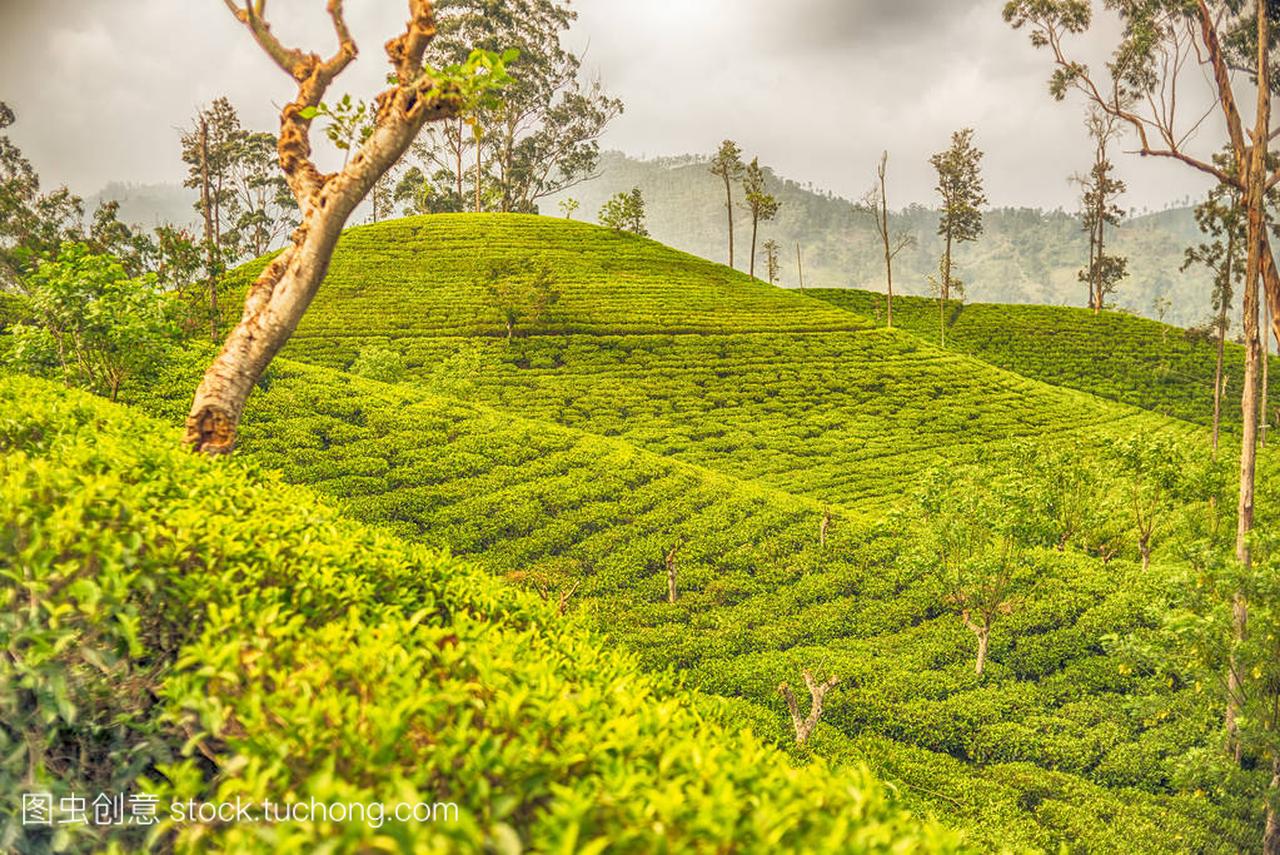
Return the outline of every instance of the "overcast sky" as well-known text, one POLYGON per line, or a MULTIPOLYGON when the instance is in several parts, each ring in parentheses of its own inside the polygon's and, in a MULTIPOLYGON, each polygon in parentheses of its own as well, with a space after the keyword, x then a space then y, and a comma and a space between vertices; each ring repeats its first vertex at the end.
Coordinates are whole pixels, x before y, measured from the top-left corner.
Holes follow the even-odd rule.
MULTIPOLYGON (((1081 101, 1053 102, 1047 95, 1048 58, 1001 21, 999 0, 575 0, 580 18, 569 39, 627 108, 602 141, 605 147, 647 157, 710 151, 727 136, 785 176, 856 199, 869 186, 880 150, 890 150, 891 204, 933 203, 933 175, 927 161, 957 127, 974 126, 992 205, 1075 207, 1076 192, 1066 177, 1090 165, 1081 101)), ((291 95, 291 82, 268 61, 219 0, 0 0, 0 98, 15 108, 19 122, 9 131, 51 186, 62 183, 88 196, 112 180, 141 183, 181 181, 177 133, 199 106, 225 93, 251 128, 276 130, 276 107, 291 95)), ((387 68, 381 45, 403 26, 406 4, 392 0, 347 0, 348 16, 362 52, 338 86, 362 97, 376 92, 387 68)), ((1156 208, 1207 188, 1205 180, 1184 165, 1127 156, 1115 158, 1130 188, 1127 206, 1156 208)), ((335 42, 320 0, 272 0, 269 15, 283 40, 327 53, 335 42)), ((1106 41, 1096 35, 1080 49, 1096 60, 1106 41)), ((1202 132, 1206 141, 1219 135, 1212 122, 1202 132)))

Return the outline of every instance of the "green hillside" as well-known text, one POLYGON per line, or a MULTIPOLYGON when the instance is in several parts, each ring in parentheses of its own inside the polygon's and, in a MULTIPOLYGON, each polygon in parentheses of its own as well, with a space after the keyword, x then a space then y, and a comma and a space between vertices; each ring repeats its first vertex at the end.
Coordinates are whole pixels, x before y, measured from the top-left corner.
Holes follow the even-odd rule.
POLYGON ((4 734, 2 836, 5 851, 131 851, 158 843, 184 851, 602 851, 814 851, 889 852, 953 850, 955 836, 914 820, 865 772, 847 765, 834 774, 818 759, 801 768, 742 729, 747 705, 729 706, 676 689, 669 678, 639 675, 634 658, 462 561, 412 546, 347 520, 303 489, 284 486, 256 466, 194 458, 179 449, 174 430, 116 406, 39 381, 0 376, 0 493, 7 511, 0 535, 5 613, 0 635, 9 654, 0 666, 4 734), (456 822, 412 822, 386 817, 385 823, 316 819, 278 824, 173 821, 168 805, 186 800, 259 803, 265 796, 289 802, 455 804, 456 822), (154 827, 79 824, 29 830, 16 819, 17 793, 36 789, 61 798, 88 792, 152 792, 160 798, 162 822, 154 827), (38 723, 48 738, 41 752, 13 751, 12 732, 38 723))
MULTIPOLYGON (((1187 421, 1021 375, 809 295, 770 287, 648 241, 577 223, 534 217, 438 215, 350 230, 302 326, 249 398, 238 455, 229 464, 187 459, 166 427, 31 381, 5 380, 23 499, 70 532, 94 527, 36 478, 102 477, 108 486, 81 491, 87 508, 124 508, 101 532, 103 555, 146 556, 141 587, 203 618, 161 632, 159 653, 132 651, 160 701, 127 711, 147 732, 142 766, 199 743, 226 761, 227 773, 190 758, 170 778, 179 795, 260 791, 364 797, 389 776, 404 793, 446 792, 471 819, 429 839, 398 828, 395 847, 576 851, 598 840, 605 851, 940 851, 957 831, 977 851, 1238 852, 1257 848, 1265 770, 1240 771, 1228 786, 1184 763, 1219 737, 1223 702, 1187 680, 1135 665, 1121 638, 1148 637, 1187 585, 1176 540, 1203 487, 1165 500, 1151 568, 1142 570, 1126 500, 1133 485, 1108 462, 1109 443, 1143 435, 1204 449, 1205 431, 1187 421), (912 498, 944 473, 970 473, 973 483, 1020 485, 1040 521, 1015 601, 992 630, 986 673, 974 673, 974 642, 938 569, 921 550, 912 498), (553 314, 509 341, 476 276, 494 258, 522 267, 548 260, 560 297, 553 314), (804 668, 840 678, 810 743, 797 749, 779 683, 797 684, 804 668), (1061 502, 1087 506, 1096 533, 1057 528, 1061 502), (372 744, 378 775, 354 758, 372 744), (275 477, 328 497, 329 508, 275 477), (187 722, 179 743, 165 723, 187 722)), ((182 418, 209 353, 193 351, 131 400, 173 426, 182 418)), ((224 849, 313 845, 334 828, 287 824, 265 845, 232 828, 191 828, 224 849)), ((97 674, 57 660, 54 684, 72 669, 86 698, 104 692, 97 674)), ((374 847, 355 825, 347 848, 374 847)), ((44 543, 44 528, 13 543, 44 543)))
POLYGON ((864 516, 836 506, 827 548, 817 544, 822 504, 640 451, 629 444, 415 391, 283 361, 251 405, 243 452, 257 462, 341 500, 349 514, 417 540, 473 556, 494 573, 550 579, 550 599, 572 588, 571 605, 652 670, 678 669, 693 689, 749 703, 761 732, 786 742, 789 723, 774 687, 808 667, 849 676, 829 698, 829 719, 811 749, 835 763, 864 763, 900 790, 907 805, 962 830, 984 850, 1012 844, 1052 851, 1065 842, 1105 851, 1142 839, 1135 851, 1227 851, 1250 834, 1232 812, 1171 789, 1181 751, 1207 737, 1218 715, 1193 688, 1125 672, 1124 661, 1100 649, 1100 635, 1146 626, 1152 604, 1170 596, 1171 577, 1145 575, 1134 565, 1048 551, 1038 557, 1039 580, 1031 603, 993 641, 993 669, 984 681, 974 678, 970 633, 941 604, 935 577, 897 559, 910 544, 864 516), (679 542, 680 600, 667 604, 664 555, 679 542))
MULTIPOLYGON (((1216 342, 1186 330, 1127 314, 1107 311, 1097 315, 1081 308, 975 303, 956 304, 947 308, 947 346, 1023 376, 1074 389, 1204 425, 1211 425, 1216 342)), ((939 313, 937 299, 894 296, 894 325, 936 344, 939 334, 939 313)), ((814 289, 806 294, 884 323, 885 296, 881 293, 851 289, 814 289)), ((1228 382, 1221 419, 1225 425, 1239 425, 1239 383, 1243 373, 1243 347, 1228 342, 1223 366, 1228 382)), ((1274 356, 1271 368, 1280 368, 1274 356)))
MULTIPOLYGON (((538 253, 555 253, 563 294, 557 319, 507 343, 483 302, 457 297, 469 285, 450 268, 397 262, 498 217, 430 217, 355 230, 334 259, 343 279, 368 278, 361 290, 323 288, 286 356, 329 368, 281 361, 251 401, 244 429, 244 454, 339 499, 350 514, 426 544, 448 547, 523 585, 538 579, 551 601, 572 590, 568 604, 653 669, 677 668, 694 689, 748 703, 764 732, 786 741, 789 722, 774 687, 808 667, 848 676, 834 692, 812 751, 836 762, 865 762, 913 807, 965 832, 982 847, 1118 849, 1228 851, 1249 846, 1254 807, 1222 793, 1196 796, 1177 785, 1182 755, 1211 736, 1219 712, 1188 688, 1131 672, 1101 638, 1145 627, 1180 582, 1164 563, 1147 575, 1127 559, 1105 562, 1074 552, 1040 552, 1029 602, 993 637, 992 668, 982 681, 972 674, 972 635, 942 603, 935 576, 903 558, 912 548, 904 533, 878 521, 935 466, 1013 468, 1027 451, 1070 448, 1096 456, 1109 438, 1164 434, 1203 444, 1203 434, 1186 423, 1019 376, 847 313, 844 328, 814 329, 804 321, 804 306, 839 312, 805 295, 775 290, 766 297, 740 278, 751 306, 771 299, 774 311, 742 311, 731 291, 718 318, 736 318, 746 329, 632 328, 662 283, 638 270, 620 290, 590 261, 593 243, 631 242, 637 265, 674 256, 659 245, 563 221, 505 217, 505 246, 530 246, 520 233, 537 233, 538 253), (403 382, 389 385, 340 375, 370 345, 394 351, 408 367, 403 382), (586 332, 571 308, 589 303, 591 293, 609 295, 617 319, 586 332), (680 598, 668 604, 665 557, 678 543, 680 598), (377 305, 416 304, 412 327, 391 317, 379 328, 377 305), (361 338, 322 334, 360 318, 361 338), (825 550, 817 541, 824 508, 834 518, 825 550)), ((680 288, 663 293, 669 318, 695 316, 703 296, 694 283, 687 307, 680 288)), ((193 377, 177 381, 174 399, 150 404, 179 417, 193 377)))
MULTIPOLYGON (((344 338, 357 342, 371 336, 506 335, 497 312, 486 303, 481 280, 485 262, 511 261, 524 266, 544 263, 554 270, 560 298, 536 329, 542 333, 659 332, 699 332, 767 330, 846 330, 867 327, 869 322, 834 309, 816 310, 795 296, 728 269, 651 241, 581 223, 530 216, 493 214, 414 217, 346 230, 328 271, 321 300, 341 310, 308 312, 295 335, 298 340, 344 338)), ((241 283, 261 269, 262 261, 241 267, 233 282, 241 283)))

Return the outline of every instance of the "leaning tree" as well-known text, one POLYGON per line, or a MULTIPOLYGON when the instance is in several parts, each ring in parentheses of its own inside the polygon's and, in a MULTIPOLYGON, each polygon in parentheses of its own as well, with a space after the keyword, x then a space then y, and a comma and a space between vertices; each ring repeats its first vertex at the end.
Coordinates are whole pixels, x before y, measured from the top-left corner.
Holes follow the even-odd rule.
POLYGON ((238 424, 248 395, 268 364, 291 335, 321 284, 340 234, 348 218, 378 180, 401 157, 426 123, 455 116, 487 90, 505 83, 504 56, 477 50, 465 62, 438 69, 423 65, 424 53, 436 33, 431 0, 410 0, 406 30, 385 44, 390 64, 389 87, 375 97, 373 130, 337 173, 322 173, 311 159, 310 126, 323 107, 326 91, 358 54, 344 17, 342 0, 328 0, 327 9, 340 45, 328 58, 282 44, 266 19, 266 0, 224 1, 274 63, 297 83, 295 98, 281 108, 277 153, 287 184, 299 207, 300 221, 285 249, 268 264, 247 291, 242 316, 200 382, 186 423, 186 441, 197 450, 213 454, 231 452, 236 440, 238 424))

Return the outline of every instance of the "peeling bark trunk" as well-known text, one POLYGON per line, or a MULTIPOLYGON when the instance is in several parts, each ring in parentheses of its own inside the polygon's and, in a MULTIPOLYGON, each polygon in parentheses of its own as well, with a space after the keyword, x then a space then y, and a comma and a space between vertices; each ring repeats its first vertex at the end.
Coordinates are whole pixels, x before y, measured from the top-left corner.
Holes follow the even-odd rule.
POLYGON ((990 632, 990 626, 986 624, 976 625, 970 623, 970 627, 975 634, 977 641, 977 653, 975 665, 975 672, 978 677, 983 675, 988 655, 990 632))
POLYGON ((839 683, 839 677, 832 676, 820 683, 816 681, 809 669, 801 672, 811 696, 811 708, 807 716, 801 716, 796 698, 787 683, 781 683, 778 688, 786 701, 793 723, 797 745, 803 746, 811 735, 821 717, 825 697, 829 690, 839 683))
POLYGON ((675 604, 678 598, 677 587, 677 577, 676 560, 680 545, 676 544, 665 554, 665 564, 667 573, 668 591, 668 604, 675 604))
POLYGON ((753 211, 752 226, 751 251, 749 266, 749 275, 753 280, 755 276, 754 270, 756 258, 756 249, 759 217, 753 211))
POLYGON ((199 384, 187 421, 186 442, 196 450, 213 454, 230 452, 235 445, 238 424, 247 398, 265 368, 293 332, 324 277, 335 246, 348 217, 377 181, 401 156, 426 122, 456 115, 462 101, 455 91, 431 94, 437 84, 421 74, 423 51, 436 32, 429 0, 409 0, 410 18, 404 33, 386 44, 397 83, 377 97, 377 121, 373 133, 338 174, 322 175, 310 159, 310 121, 303 112, 319 104, 332 80, 354 59, 357 50, 344 22, 340 0, 330 0, 328 9, 341 43, 337 53, 327 60, 281 45, 261 15, 261 5, 229 6, 269 56, 298 83, 297 97, 282 109, 278 151, 281 168, 302 212, 302 222, 292 235, 292 243, 265 268, 247 292, 243 314, 199 384))
POLYGON ((1263 845, 1263 855, 1280 855, 1280 818, 1277 814, 1277 800, 1280 800, 1280 757, 1272 762, 1273 776, 1269 786, 1263 845))

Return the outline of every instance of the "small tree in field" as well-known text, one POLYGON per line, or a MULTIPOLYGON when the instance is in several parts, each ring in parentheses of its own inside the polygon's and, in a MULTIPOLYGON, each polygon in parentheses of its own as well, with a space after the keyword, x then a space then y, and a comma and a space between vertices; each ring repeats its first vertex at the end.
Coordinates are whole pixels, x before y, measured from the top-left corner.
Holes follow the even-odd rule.
POLYGON ((266 18, 266 0, 224 1, 268 56, 297 86, 295 98, 283 106, 277 148, 279 163, 300 212, 300 223, 289 244, 265 266, 246 294, 243 314, 199 384, 187 420, 186 441, 197 451, 228 454, 235 445, 239 421, 248 396, 268 364, 292 334, 321 284, 340 234, 350 215, 384 173, 394 166, 426 123, 460 115, 494 88, 506 84, 505 62, 512 58, 476 50, 464 63, 441 68, 424 67, 423 54, 436 32, 430 0, 408 0, 409 18, 405 31, 385 44, 391 66, 390 85, 372 101, 372 129, 337 173, 323 174, 311 159, 310 130, 330 86, 355 58, 358 49, 346 23, 341 0, 329 0, 327 7, 338 41, 338 49, 328 58, 284 45, 266 18))
POLYGON ((618 232, 626 231, 641 237, 649 235, 645 224, 645 203, 640 189, 636 187, 629 192, 620 192, 609 199, 601 208, 598 217, 601 224, 618 232))
POLYGON ((771 285, 776 283, 780 274, 780 260, 779 258, 780 246, 776 241, 771 239, 765 242, 763 246, 763 251, 765 255, 765 260, 766 272, 768 280, 771 285))
POLYGON ((1110 442, 1107 447, 1107 459, 1122 482, 1121 486, 1144 570, 1149 567, 1151 554, 1157 536, 1172 519, 1188 462, 1184 453, 1170 438, 1158 436, 1137 435, 1128 439, 1110 442))
POLYGON ((579 202, 576 198, 568 197, 559 201, 558 206, 560 210, 564 213, 566 219, 572 219, 574 214, 580 206, 579 202))
POLYGON ((732 187, 734 183, 743 177, 744 167, 741 157, 742 152, 739 146, 731 140, 724 140, 711 162, 710 172, 723 180, 725 190, 728 231, 728 265, 734 268, 734 231, 732 187))
POLYGON ((746 168, 743 184, 745 199, 745 207, 752 219, 751 252, 749 266, 749 275, 754 278, 758 229, 759 223, 774 219, 780 208, 780 203, 775 196, 767 193, 763 169, 759 165, 758 158, 754 158, 746 168))
POLYGON ((940 259, 938 288, 939 296, 941 340, 945 346, 945 305, 951 297, 953 286, 953 248, 955 244, 976 240, 983 231, 982 207, 987 201, 983 191, 980 167, 983 152, 972 146, 973 130, 967 128, 954 132, 950 148, 934 155, 930 160, 938 175, 937 189, 942 202, 938 234, 944 238, 944 252, 940 259))
POLYGON ((509 261, 496 261, 488 263, 482 272, 480 284, 487 296, 489 303, 496 311, 505 328, 507 340, 513 339, 519 324, 536 324, 551 306, 559 300, 559 294, 555 287, 554 278, 548 265, 542 262, 519 266, 509 261))
POLYGON ((967 480, 940 470, 927 476, 914 517, 917 534, 918 557, 935 570, 943 592, 943 601, 957 612, 964 626, 974 634, 976 641, 975 673, 981 677, 986 667, 992 630, 1000 617, 1011 613, 1018 605, 1018 595, 1030 574, 1029 549, 1042 534, 1040 519, 1028 492, 1005 486, 991 486, 989 477, 967 480))
POLYGON ((778 689, 786 702, 793 724, 797 745, 803 746, 811 735, 821 717, 826 694, 840 682, 840 678, 833 675, 819 682, 808 668, 801 673, 811 696, 811 708, 807 715, 801 716, 798 702, 787 682, 780 683, 778 689))

